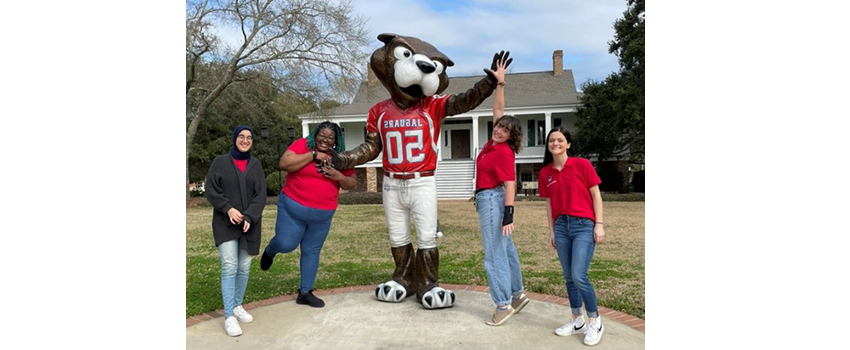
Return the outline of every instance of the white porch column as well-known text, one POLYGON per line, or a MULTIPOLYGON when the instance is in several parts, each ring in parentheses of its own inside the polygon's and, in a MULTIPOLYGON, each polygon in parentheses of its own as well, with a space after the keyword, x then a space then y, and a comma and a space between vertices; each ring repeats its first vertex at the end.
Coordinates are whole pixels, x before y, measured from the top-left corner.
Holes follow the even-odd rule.
POLYGON ((302 137, 306 138, 309 134, 309 125, 308 121, 304 120, 303 122, 302 120, 302 137))
MULTIPOLYGON (((552 128, 552 119, 551 112, 545 112, 545 128, 543 137, 545 137, 552 128)), ((544 146, 547 144, 548 140, 543 140, 543 144, 544 146)))
POLYGON ((473 147, 472 150, 474 154, 471 155, 473 160, 477 158, 477 151, 479 147, 479 142, 478 138, 479 134, 479 116, 472 116, 472 131, 471 129, 472 137, 472 143, 473 147))

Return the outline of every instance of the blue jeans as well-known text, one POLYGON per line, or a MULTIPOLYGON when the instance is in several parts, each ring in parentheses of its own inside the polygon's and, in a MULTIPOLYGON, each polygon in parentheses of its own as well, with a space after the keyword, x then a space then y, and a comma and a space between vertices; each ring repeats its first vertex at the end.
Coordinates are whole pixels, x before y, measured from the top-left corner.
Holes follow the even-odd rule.
POLYGON ((588 317, 594 318, 598 317, 598 306, 595 292, 588 278, 588 271, 595 248, 595 244, 593 234, 594 222, 587 218, 583 218, 566 215, 559 215, 554 222, 554 235, 555 247, 561 264, 567 291, 573 315, 581 315, 582 302, 584 302, 588 317))
POLYGON ((327 237, 335 210, 324 210, 307 207, 290 198, 281 192, 279 198, 277 216, 275 227, 275 235, 265 250, 266 254, 273 257, 278 253, 289 253, 300 245, 301 249, 300 266, 301 283, 299 289, 300 293, 306 293, 313 289, 319 263, 320 252, 327 237))
POLYGON ((502 236, 502 221, 504 213, 505 197, 505 191, 504 186, 490 190, 483 190, 475 195, 484 254, 484 264, 491 297, 498 306, 509 305, 512 299, 512 295, 517 295, 524 291, 518 255, 511 236, 502 236))
POLYGON ((251 256, 244 249, 240 249, 239 243, 239 239, 234 239, 223 243, 218 246, 220 256, 221 270, 221 288, 225 314, 226 318, 232 316, 234 308, 242 304, 248 280, 251 263, 251 256))

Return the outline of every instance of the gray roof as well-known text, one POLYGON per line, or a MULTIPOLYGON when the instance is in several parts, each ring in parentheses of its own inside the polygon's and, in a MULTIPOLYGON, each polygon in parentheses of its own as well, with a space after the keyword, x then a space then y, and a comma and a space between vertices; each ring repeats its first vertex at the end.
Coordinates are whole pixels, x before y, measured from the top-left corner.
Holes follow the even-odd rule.
MULTIPOLYGON (((572 71, 566 68, 563 75, 555 76, 552 71, 507 74, 506 78, 505 99, 506 108, 576 104, 580 103, 572 71)), ((341 106, 327 112, 329 117, 347 115, 366 115, 371 107, 379 102, 390 98, 390 94, 379 81, 375 86, 368 87, 366 82, 362 82, 351 104, 341 106)), ((449 77, 449 86, 442 94, 456 94, 464 92, 471 87, 485 75, 478 76, 458 77, 449 77)), ((492 95, 477 108, 488 110, 492 109, 493 99, 492 95)))

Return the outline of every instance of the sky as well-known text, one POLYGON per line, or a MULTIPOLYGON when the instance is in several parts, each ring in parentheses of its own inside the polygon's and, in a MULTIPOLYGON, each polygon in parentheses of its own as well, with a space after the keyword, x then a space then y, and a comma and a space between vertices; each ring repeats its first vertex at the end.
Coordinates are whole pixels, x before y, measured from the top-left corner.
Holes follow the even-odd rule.
POLYGON ((619 68, 616 56, 608 53, 608 42, 614 38, 613 24, 626 9, 626 0, 548 0, 526 1, 482 0, 450 0, 428 1, 400 0, 354 0, 355 14, 365 19, 368 36, 372 41, 368 49, 370 53, 383 44, 376 37, 383 32, 416 37, 432 44, 456 63, 447 69, 448 76, 483 75, 482 69, 490 65, 494 53, 503 50, 510 51, 514 60, 510 68, 511 73, 546 71, 552 70, 552 55, 555 50, 563 50, 563 69, 572 69, 577 86, 589 79, 600 81, 619 68))

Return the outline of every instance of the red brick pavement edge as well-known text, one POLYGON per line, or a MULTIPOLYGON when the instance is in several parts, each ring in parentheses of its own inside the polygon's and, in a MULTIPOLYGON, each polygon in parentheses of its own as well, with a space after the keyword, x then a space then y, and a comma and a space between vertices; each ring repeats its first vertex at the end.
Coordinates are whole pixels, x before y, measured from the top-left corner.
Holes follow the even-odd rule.
MULTIPOLYGON (((645 320, 628 314, 605 307, 599 306, 598 310, 599 314, 625 324, 641 332, 645 332, 645 320)), ((243 305, 246 310, 250 310, 257 307, 271 305, 296 300, 297 294, 289 294, 258 301, 243 305)), ((375 287, 370 285, 366 286, 343 287, 325 290, 315 290, 314 293, 317 296, 329 295, 353 292, 372 292, 375 287)), ((186 319, 186 327, 187 327, 215 318, 224 316, 223 308, 215 311, 204 313, 190 317, 186 319)), ((569 300, 561 297, 550 295, 531 292, 526 292, 526 296, 532 299, 540 301, 554 303, 560 305, 569 306, 569 300)), ((442 283, 440 286, 450 290, 462 290, 489 293, 489 288, 485 286, 466 285, 462 285, 442 283)))

